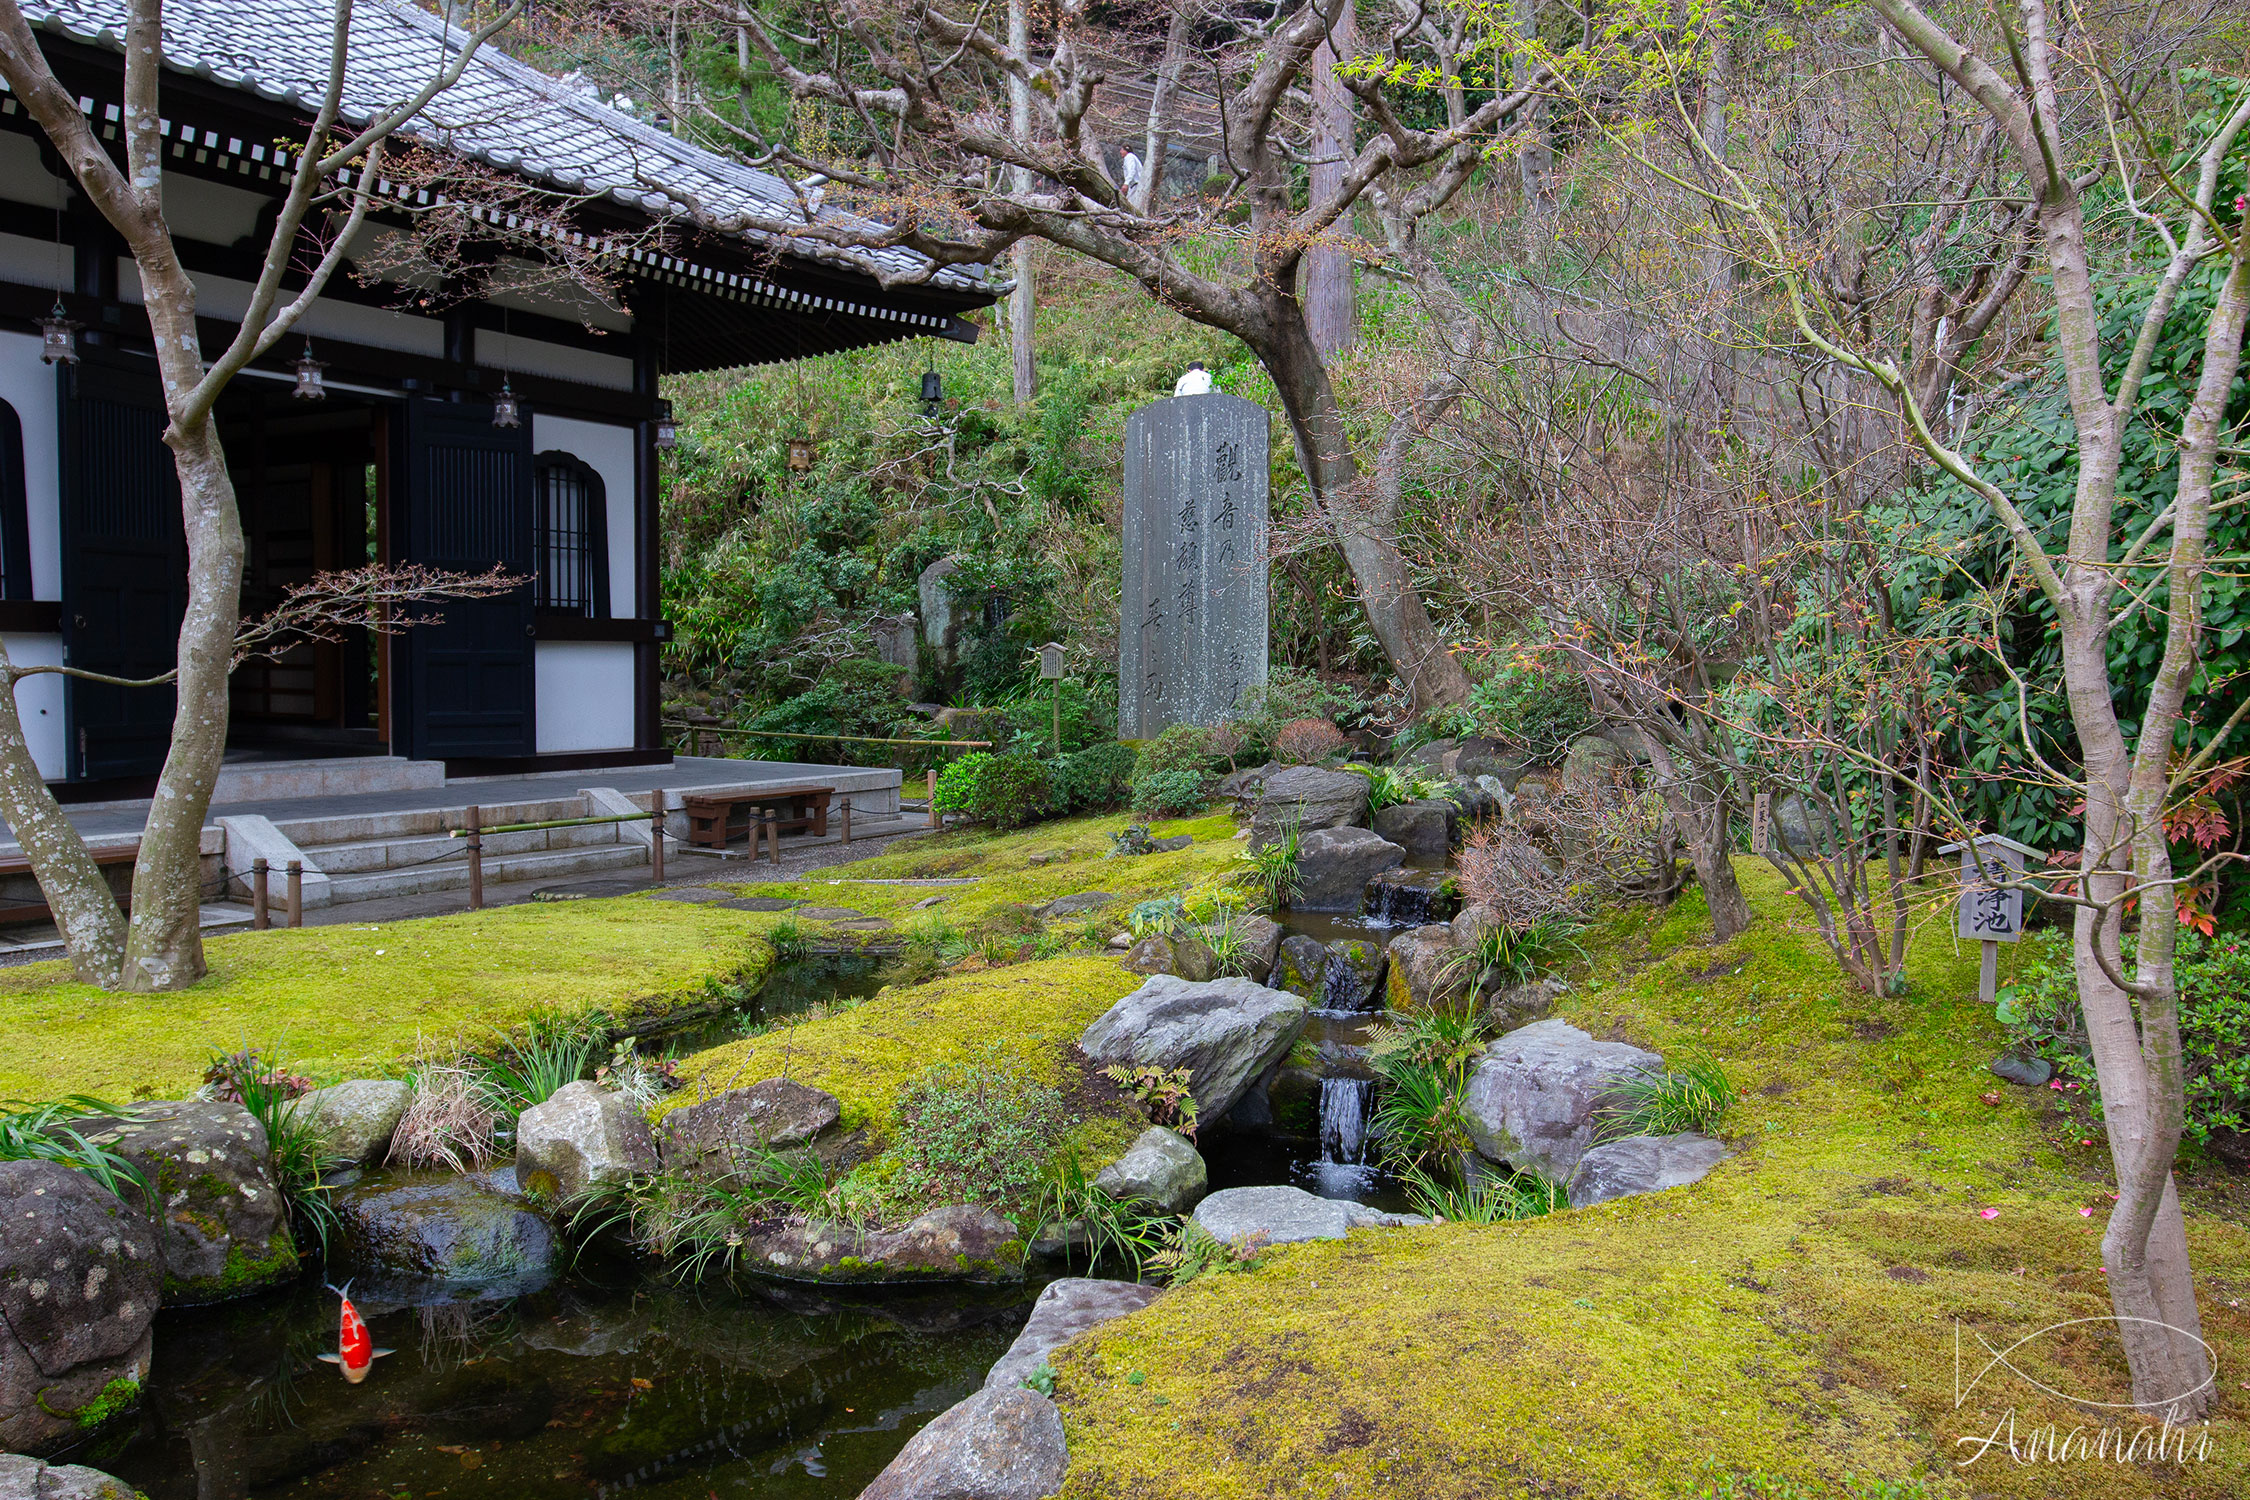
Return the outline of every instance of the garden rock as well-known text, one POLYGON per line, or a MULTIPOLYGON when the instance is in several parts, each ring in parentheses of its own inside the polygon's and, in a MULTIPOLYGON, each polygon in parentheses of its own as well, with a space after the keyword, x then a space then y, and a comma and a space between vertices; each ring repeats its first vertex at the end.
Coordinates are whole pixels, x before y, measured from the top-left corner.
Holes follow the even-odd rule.
POLYGON ((1235 804, 1238 811, 1248 811, 1260 795, 1266 780, 1286 768, 1279 761, 1270 761, 1260 766, 1238 769, 1227 774, 1217 782, 1213 795, 1228 799, 1235 804))
POLYGON ((1321 1005, 1329 959, 1327 946, 1304 934, 1289 934, 1283 938, 1277 950, 1275 969, 1268 979, 1270 987, 1302 995, 1316 1005, 1321 1005))
POLYGON ((1403 758, 1409 763, 1419 765, 1436 774, 1450 776, 1454 771, 1462 741, 1448 737, 1426 742, 1416 747, 1403 758))
POLYGON ((36 1458, 18 1454, 0 1454, 0 1500, 135 1500, 136 1490, 102 1471, 78 1465, 50 1465, 36 1458))
POLYGON ((1825 810, 1812 805, 1799 793, 1786 793, 1774 799, 1772 806, 1772 826, 1787 849, 1800 855, 1828 853, 1834 846, 1833 826, 1825 810))
POLYGON ((140 1382, 150 1370, 153 1319, 159 1307, 162 1270, 155 1229, 147 1216, 81 1173, 50 1161, 0 1161, 0 1445, 11 1450, 49 1450, 85 1435, 79 1415, 108 1395, 114 1381, 140 1382))
POLYGON ((1571 742, 1564 757, 1562 774, 1565 785, 1580 785, 1609 783, 1632 763, 1630 755, 1602 735, 1581 735, 1571 742))
POLYGON ((1149 853, 1165 853, 1174 852, 1191 847, 1194 842, 1193 835, 1182 834, 1151 841, 1149 853))
POLYGON ((1153 933, 1139 940, 1128 952, 1124 965, 1130 971, 1152 976, 1161 975, 1184 978, 1194 982, 1209 981, 1217 976, 1217 962, 1208 945, 1193 936, 1153 933))
POLYGON ((1486 1002, 1486 1011, 1503 1030, 1513 1030, 1550 1015, 1556 999, 1569 991, 1568 982, 1553 976, 1546 976, 1499 989, 1486 1002))
POLYGON ((89 1139, 109 1146, 141 1171, 155 1193, 154 1208, 166 1306, 197 1305, 248 1295, 294 1278, 299 1268, 285 1202, 271 1174, 266 1131, 243 1105, 221 1101, 189 1100, 137 1105, 117 1121, 85 1132, 89 1139))
POLYGON ((1324 978, 1320 1005, 1327 1009, 1350 1011, 1375 1010, 1387 975, 1387 954, 1383 947, 1361 939, 1345 939, 1328 945, 1329 962, 1324 978))
POLYGON ((914 1281, 998 1282, 1021 1279, 1023 1248, 1013 1224, 982 1207, 956 1204, 923 1214, 899 1230, 867 1233, 847 1225, 819 1221, 779 1227, 747 1239, 741 1249, 743 1268, 780 1279, 838 1283, 873 1284, 914 1281))
POLYGON ((1183 1214, 1205 1194, 1208 1181, 1206 1164, 1196 1149, 1173 1130, 1154 1125, 1142 1133, 1121 1158, 1100 1170, 1093 1186, 1121 1201, 1138 1200, 1171 1214, 1183 1214))
POLYGON ((1451 851, 1457 810, 1451 802, 1439 799, 1427 799, 1387 807, 1373 814, 1372 830, 1379 836, 1402 847, 1409 859, 1442 859, 1451 851))
POLYGON ((1497 911, 1488 905, 1472 904, 1465 907, 1451 919, 1450 927, 1454 944, 1465 951, 1473 949, 1484 934, 1499 928, 1504 924, 1497 911))
POLYGON ((1591 1147, 1581 1159, 1568 1184, 1569 1201, 1575 1209, 1617 1198, 1659 1191, 1698 1181, 1727 1154, 1724 1143, 1698 1134, 1686 1133, 1663 1136, 1626 1138, 1591 1147))
POLYGON ((1313 766, 1294 766, 1277 771, 1265 779, 1251 823, 1250 848, 1257 851, 1279 841, 1293 822, 1301 837, 1318 830, 1366 825, 1370 787, 1365 776, 1313 766))
POLYGON ((621 1184, 635 1175, 655 1172, 660 1156, 646 1119, 629 1101, 584 1079, 566 1085, 544 1102, 524 1112, 517 1123, 517 1183, 529 1187, 535 1174, 545 1172, 553 1178, 552 1194, 564 1200, 579 1198, 591 1188, 621 1184))
POLYGON ((1361 911, 1372 920, 1394 925, 1423 925, 1451 920, 1460 899, 1451 876, 1444 869, 1399 867, 1383 871, 1370 881, 1363 894, 1361 911))
POLYGON ((2006 1081, 2025 1087, 2043 1087, 2055 1077, 2056 1069, 2052 1063, 2040 1057, 2006 1054, 1994 1060, 1989 1066, 1990 1072, 2006 1081))
POLYGON ((1016 1387, 1063 1345, 1114 1319, 1141 1310, 1162 1295, 1162 1288, 1129 1282, 1087 1278, 1065 1278, 1050 1283, 1040 1295, 1024 1327, 1007 1352, 989 1369, 985 1389, 1006 1389, 1016 1387))
POLYGON ((1479 1153, 1521 1171, 1532 1171, 1552 1182, 1567 1183, 1591 1145, 1596 1121, 1616 1085, 1632 1075, 1662 1072, 1661 1056, 1623 1043, 1597 1040, 1564 1020, 1552 1019, 1521 1027, 1490 1044, 1474 1070, 1463 1104, 1467 1127, 1479 1153))
POLYGON ((1299 889, 1291 904, 1295 909, 1308 912, 1355 912, 1360 909, 1368 881, 1403 862, 1406 853, 1400 847, 1364 828, 1335 827, 1312 830, 1300 839, 1298 866, 1299 889))
POLYGON ((1202 1200, 1192 1217, 1205 1231, 1224 1243, 1237 1246, 1259 1235, 1262 1244, 1277 1245, 1320 1239, 1341 1239, 1352 1228, 1351 1203, 1322 1198, 1297 1187, 1279 1185, 1233 1188, 1214 1193, 1202 1200))
POLYGON ((1159 974, 1119 1001, 1084 1031, 1080 1045, 1093 1062, 1187 1069, 1199 1119, 1216 1119, 1232 1108, 1255 1078, 1285 1053, 1301 1031, 1308 1008, 1305 998, 1234 977, 1199 983, 1159 974))
POLYGON ((1284 936, 1284 928, 1267 916, 1252 915, 1241 919, 1236 923, 1237 933, 1242 940, 1249 965, 1249 976, 1265 984, 1272 974, 1284 936))
POLYGON ((394 1080, 360 1079, 313 1090, 286 1106, 292 1115, 306 1120, 319 1131, 329 1153, 358 1165, 377 1165, 386 1157, 393 1134, 414 1094, 410 1084, 394 1080))
POLYGON ((1102 891, 1088 891, 1059 897, 1038 908, 1034 914, 1049 919, 1093 911, 1118 899, 1114 893, 1102 891))
POLYGON ((1068 1462, 1062 1420, 1048 1397, 1020 1386, 1012 1388, 987 1387, 946 1411, 922 1429, 860 1495, 860 1500, 1043 1500, 1061 1487, 1068 1462))
POLYGON ((1518 780, 1535 763, 1519 749, 1504 741, 1482 736, 1461 740, 1454 762, 1453 775, 1473 783, 1489 777, 1507 791, 1512 792, 1518 780))
POLYGON ((331 1271, 359 1280, 365 1290, 413 1302, 436 1294, 467 1292, 486 1297, 512 1296, 537 1289, 550 1279, 558 1248, 550 1225, 516 1193, 507 1168, 488 1174, 460 1175, 444 1172, 379 1172, 331 1197, 338 1220, 331 1271))
POLYGON ((666 1169, 731 1170, 740 1155, 760 1148, 780 1150, 811 1145, 839 1125, 841 1104, 829 1093, 776 1077, 670 1112, 662 1122, 661 1158, 666 1169))
POLYGON ((1453 945, 1452 928, 1443 922, 1418 927, 1393 937, 1388 945, 1388 1002, 1391 1009, 1403 1012, 1425 1010, 1454 1001, 1467 993, 1473 969, 1465 954, 1453 945))

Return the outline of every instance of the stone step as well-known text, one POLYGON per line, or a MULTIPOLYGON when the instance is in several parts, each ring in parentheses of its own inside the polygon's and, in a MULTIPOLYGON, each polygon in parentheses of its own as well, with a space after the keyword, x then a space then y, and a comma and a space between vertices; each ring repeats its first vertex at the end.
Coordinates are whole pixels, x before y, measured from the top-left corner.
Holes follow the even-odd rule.
MULTIPOLYGON (((329 876, 418 866, 449 857, 464 858, 465 840, 449 836, 387 838, 306 846, 306 856, 329 876)), ((594 824, 575 827, 483 835, 482 844, 487 864, 498 857, 619 843, 618 824, 594 824)))
MULTIPOLYGON (((464 824, 467 799, 442 806, 362 815, 306 818, 277 822, 276 827, 308 852, 320 846, 441 835, 464 824)), ((504 804, 480 805, 483 824, 542 821, 587 816, 585 797, 575 794, 565 797, 504 804)))
MULTIPOLYGON (((532 880, 552 880, 583 873, 648 867, 646 846, 612 843, 485 858, 484 877, 487 886, 532 880)), ((331 878, 331 904, 442 891, 465 890, 469 882, 465 857, 436 863, 339 875, 331 878)))

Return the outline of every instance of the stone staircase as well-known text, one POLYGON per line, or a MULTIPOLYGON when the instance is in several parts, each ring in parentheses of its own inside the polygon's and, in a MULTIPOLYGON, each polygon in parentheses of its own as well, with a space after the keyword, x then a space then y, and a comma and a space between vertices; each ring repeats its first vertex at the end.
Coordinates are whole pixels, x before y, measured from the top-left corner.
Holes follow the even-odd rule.
MULTIPOLYGON (((466 821, 466 802, 460 806, 368 815, 303 818, 272 825, 302 850, 305 860, 328 877, 330 905, 467 888, 469 879, 465 840, 449 835, 466 821)), ((483 879, 488 885, 563 877, 649 865, 645 825, 610 823, 483 835, 483 879)), ((601 816, 585 794, 536 801, 480 806, 484 826, 601 816)))

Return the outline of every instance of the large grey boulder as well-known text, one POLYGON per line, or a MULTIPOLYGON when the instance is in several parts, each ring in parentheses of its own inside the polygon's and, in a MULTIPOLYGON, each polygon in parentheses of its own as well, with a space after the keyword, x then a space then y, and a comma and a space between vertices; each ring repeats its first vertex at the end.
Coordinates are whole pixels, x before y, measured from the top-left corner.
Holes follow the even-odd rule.
POLYGON ((1329 959, 1319 1003, 1322 1008, 1346 1011, 1365 1011, 1381 1008, 1388 967, 1387 953, 1383 946, 1363 939, 1340 939, 1328 945, 1329 959))
POLYGON ((1228 978, 1199 983, 1158 974, 1119 1001, 1082 1034, 1081 1047, 1096 1064, 1117 1063, 1189 1070, 1189 1086, 1201 1119, 1214 1120, 1232 1108, 1254 1079, 1287 1051, 1302 1029, 1308 1007, 1304 997, 1270 989, 1243 978, 1228 978))
POLYGON ((516 1179, 527 1191, 536 1185, 561 1200, 576 1199, 592 1188, 622 1184, 634 1176, 656 1172, 661 1158, 646 1119, 628 1100, 583 1079, 566 1085, 544 1102, 522 1113, 517 1126, 516 1179), (544 1173, 551 1181, 536 1180, 544 1173))
POLYGON ((1146 1307, 1162 1294, 1162 1288, 1129 1282, 1086 1278, 1066 1278, 1050 1283, 1040 1295, 1021 1333, 1001 1359, 990 1368, 985 1384, 987 1389, 1016 1387, 1061 1347, 1096 1327, 1146 1307))
POLYGON ((400 1080, 357 1079, 310 1091, 285 1107, 291 1116, 308 1121, 320 1134, 328 1153, 358 1166, 378 1166, 387 1155, 393 1135, 412 1099, 412 1086, 400 1080))
POLYGON ((1372 828, 1379 836, 1402 847, 1409 858, 1442 859, 1451 851, 1458 810, 1451 801, 1440 799, 1429 799, 1395 805, 1379 810, 1373 815, 1372 828))
POLYGON ((1061 1487, 1068 1461, 1063 1425, 1057 1409, 1044 1395, 1019 1387, 988 1387, 946 1411, 911 1438, 898 1455, 860 1495, 860 1500, 1043 1500, 1061 1487))
POLYGON ((1264 778, 1251 824, 1250 847, 1258 851, 1279 840, 1293 823, 1302 837, 1318 830, 1366 825, 1370 788, 1365 776, 1314 766, 1292 766, 1264 778))
POLYGON ((485 1174, 459 1175, 446 1172, 380 1171, 331 1196, 339 1225, 330 1245, 330 1275, 358 1280, 364 1289, 408 1301, 462 1294, 497 1298, 535 1290, 551 1278, 557 1255, 556 1236, 545 1218, 531 1209, 517 1191, 509 1168, 485 1174))
POLYGON ((1124 1155, 1098 1172, 1093 1186, 1120 1201, 1141 1201, 1169 1214, 1185 1213, 1206 1192, 1208 1181, 1207 1166, 1198 1152, 1174 1130, 1154 1125, 1142 1133, 1124 1155))
POLYGON ((786 1079, 772 1078, 672 1111, 662 1122, 660 1154, 666 1168, 721 1172, 735 1169, 745 1157, 761 1149, 780 1150, 811 1146, 838 1127, 842 1108, 833 1095, 786 1079))
POLYGON ((1573 740, 1566 751, 1562 767, 1564 783, 1573 786, 1609 783, 1632 765, 1632 758, 1620 747, 1605 737, 1589 734, 1573 740))
POLYGON ((964 635, 973 631, 981 615, 981 597, 975 589, 954 589, 949 581, 964 565, 964 559, 956 555, 940 558, 921 571, 916 583, 925 643, 931 659, 941 672, 952 669, 964 635))
POLYGON ((1254 914, 1236 919, 1236 933, 1243 945, 1249 966, 1247 976, 1263 984, 1268 982, 1278 958, 1280 946, 1284 938, 1284 929, 1269 917, 1254 914))
POLYGON ((1206 942, 1190 934, 1150 933, 1133 944, 1123 962, 1126 970, 1150 976, 1167 975, 1198 982, 1211 980, 1217 976, 1216 960, 1206 942))
POLYGON ((105 1144, 139 1169, 152 1188, 166 1306, 196 1305, 249 1295, 296 1277, 298 1261, 285 1202, 272 1176, 266 1131, 242 1105, 223 1101, 185 1100, 136 1105, 122 1118, 86 1132, 88 1139, 105 1144))
POLYGON ((1454 945, 1451 926, 1437 922, 1395 935, 1387 946, 1387 991, 1389 1008, 1405 1013, 1456 1003, 1468 994, 1470 982, 1475 976, 1473 958, 1454 945))
POLYGON ((1277 1245, 1320 1239, 1341 1239, 1353 1228, 1353 1203, 1322 1198, 1294 1186, 1273 1185, 1226 1189, 1203 1198, 1192 1217, 1206 1232, 1224 1243, 1238 1246, 1258 1236, 1260 1244, 1277 1245))
POLYGON ((84 1437, 81 1415, 111 1394, 113 1382, 139 1382, 148 1374, 152 1351, 151 1325, 160 1303, 161 1265, 155 1228, 136 1203, 124 1202, 81 1173, 46 1161, 0 1161, 0 1448, 45 1451, 84 1437))
POLYGON ((1291 902, 1293 909, 1308 912, 1359 912, 1369 880, 1403 862, 1405 850, 1364 828, 1334 827, 1314 830, 1300 840, 1297 868, 1299 887, 1291 902))
POLYGON ((1653 1192, 1697 1182, 1727 1154, 1724 1143, 1695 1133, 1625 1138, 1592 1147, 1581 1158, 1568 1184, 1570 1206, 1578 1208, 1626 1196, 1653 1192))
POLYGON ((1569 1022, 1553 1018, 1520 1028, 1490 1043, 1472 1075, 1463 1106, 1468 1130, 1480 1155, 1558 1183, 1566 1183, 1591 1145, 1598 1116, 1619 1083, 1633 1075, 1661 1073, 1663 1065, 1660 1055, 1623 1043, 1597 1040, 1569 1022))
POLYGON ((136 1491, 129 1485, 95 1469, 78 1465, 50 1465, 40 1459, 20 1454, 0 1454, 0 1500, 135 1500, 136 1491))

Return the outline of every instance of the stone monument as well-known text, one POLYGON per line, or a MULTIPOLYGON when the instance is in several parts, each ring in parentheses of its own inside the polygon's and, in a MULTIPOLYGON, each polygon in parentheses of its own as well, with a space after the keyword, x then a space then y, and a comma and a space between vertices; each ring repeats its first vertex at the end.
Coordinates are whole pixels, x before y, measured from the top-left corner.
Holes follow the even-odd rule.
POLYGON ((1223 392, 1162 399, 1136 411, 1128 421, 1124 462, 1123 579, 1120 630, 1120 738, 1145 740, 1178 723, 1217 724, 1231 714, 1244 693, 1266 681, 1268 661, 1268 413, 1257 404, 1223 392))

